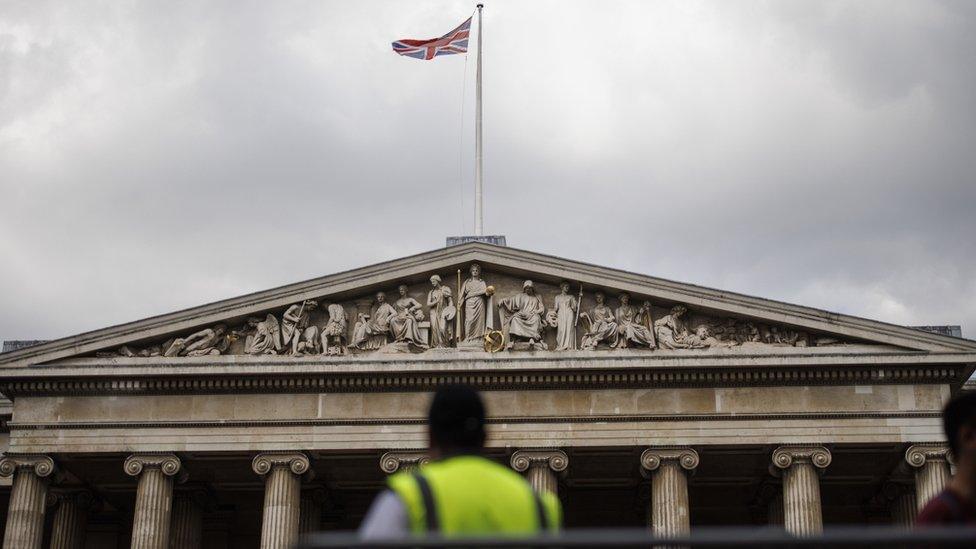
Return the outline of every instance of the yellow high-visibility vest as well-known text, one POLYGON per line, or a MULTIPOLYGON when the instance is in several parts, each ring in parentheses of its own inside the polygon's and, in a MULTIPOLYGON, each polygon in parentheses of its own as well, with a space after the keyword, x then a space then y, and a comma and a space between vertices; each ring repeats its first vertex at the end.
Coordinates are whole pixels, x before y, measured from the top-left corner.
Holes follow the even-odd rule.
POLYGON ((561 507, 558 499, 550 493, 537 494, 522 476, 508 468, 482 457, 471 455, 461 455, 430 463, 418 470, 401 472, 389 477, 388 484, 405 505, 409 516, 411 531, 416 534, 437 533, 446 536, 482 536, 531 535, 539 533, 545 528, 552 532, 558 531, 561 520, 561 507))

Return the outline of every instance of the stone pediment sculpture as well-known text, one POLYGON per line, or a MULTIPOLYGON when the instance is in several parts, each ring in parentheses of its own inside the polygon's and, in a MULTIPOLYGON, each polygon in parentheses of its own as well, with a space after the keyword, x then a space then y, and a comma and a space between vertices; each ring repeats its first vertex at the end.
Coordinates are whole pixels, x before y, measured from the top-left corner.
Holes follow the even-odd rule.
POLYGON ((287 360, 294 357, 351 357, 367 354, 404 353, 485 352, 487 338, 504 338, 499 356, 521 353, 644 353, 648 355, 785 352, 817 353, 833 347, 884 347, 890 350, 950 352, 976 349, 976 343, 853 317, 603 268, 509 248, 473 243, 444 249, 163 316, 54 341, 0 356, 0 364, 18 365, 74 357, 105 359, 214 360, 229 354, 264 360, 287 360))

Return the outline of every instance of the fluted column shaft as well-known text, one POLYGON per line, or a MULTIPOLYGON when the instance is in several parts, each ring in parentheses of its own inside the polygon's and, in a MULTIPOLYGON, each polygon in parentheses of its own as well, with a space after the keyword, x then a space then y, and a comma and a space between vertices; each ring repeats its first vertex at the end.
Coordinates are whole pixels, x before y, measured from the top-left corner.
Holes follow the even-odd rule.
POLYGON ((53 460, 47 456, 31 455, 9 455, 0 460, 0 476, 13 476, 12 488, 9 503, 3 545, 4 549, 40 549, 44 532, 44 521, 47 499, 48 476, 54 472, 53 460))
POLYGON ((812 464, 808 463, 797 463, 783 472, 784 504, 784 525, 787 531, 798 534, 810 534, 822 532, 822 513, 820 493, 819 476, 812 464))
POLYGON ((649 519, 651 528, 655 535, 663 537, 671 537, 685 534, 690 531, 690 510, 688 494, 687 474, 695 469, 699 463, 699 455, 692 448, 681 448, 664 447, 646 449, 641 456, 642 472, 651 476, 651 511, 649 519))
POLYGON ((173 454, 137 454, 129 457, 125 462, 124 469, 128 475, 139 477, 132 528, 131 549, 169 549, 174 477, 181 470, 181 461, 173 454))
POLYGON ((893 524, 899 526, 907 528, 911 528, 914 524, 917 513, 917 501, 915 495, 909 491, 899 495, 890 502, 890 510, 893 524))
POLYGON ((783 501, 784 527, 788 532, 799 535, 809 535, 821 533, 823 526, 819 479, 820 471, 828 466, 832 458, 828 450, 820 446, 783 446, 775 450, 772 457, 773 465, 782 471, 783 483, 783 501))
POLYGON ((525 473, 527 480, 535 491, 539 493, 548 492, 558 495, 558 479, 557 474, 564 472, 568 466, 568 457, 566 453, 560 450, 549 449, 539 450, 519 450, 514 453, 510 461, 512 468, 521 473, 525 473))
POLYGON ((57 506, 54 514, 51 534, 50 549, 82 549, 85 544, 85 538, 87 527, 88 514, 92 499, 91 493, 86 491, 60 492, 54 498, 57 506))
POLYGON ((651 521, 654 532, 658 535, 673 535, 687 533, 690 529, 690 516, 686 476, 684 471, 678 463, 673 461, 668 461, 661 464, 653 475, 651 488, 652 514, 651 521))
POLYGON ((908 448, 905 455, 905 459, 909 465, 915 469, 915 489, 917 510, 921 510, 929 501, 945 489, 951 475, 948 460, 948 446, 942 443, 930 443, 926 444, 917 444, 908 448))
POLYGON ((265 492, 260 549, 286 549, 298 542, 300 515, 300 500, 302 475, 309 471, 310 463, 308 458, 300 453, 265 453, 255 457, 252 466, 255 472, 265 477, 265 492))
POLYGON ((292 473, 287 467, 279 466, 273 468, 266 478, 261 545, 261 549, 276 549, 289 547, 297 541, 300 512, 300 478, 292 473))
POLYGON ((203 509, 194 499, 191 493, 178 493, 174 499, 173 505, 170 548, 175 549, 201 549, 202 543, 203 509))
POLYGON ((299 533, 302 535, 312 533, 321 530, 321 520, 322 506, 325 496, 325 491, 321 488, 310 489, 302 490, 301 495, 299 519, 299 533))

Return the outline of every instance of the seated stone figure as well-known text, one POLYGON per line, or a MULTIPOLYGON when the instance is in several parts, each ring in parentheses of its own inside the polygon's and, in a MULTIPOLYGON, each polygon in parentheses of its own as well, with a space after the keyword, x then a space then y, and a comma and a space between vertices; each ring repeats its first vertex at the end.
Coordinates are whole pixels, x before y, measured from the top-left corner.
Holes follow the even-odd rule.
POLYGON ((707 333, 691 334, 681 317, 687 312, 687 308, 681 305, 675 305, 671 310, 669 314, 656 321, 654 325, 658 344, 663 349, 698 349, 710 346, 707 333))
POLYGON ((376 350, 386 344, 391 333, 390 321, 397 314, 395 310, 386 300, 385 292, 378 292, 375 297, 376 304, 370 313, 359 313, 357 322, 354 328, 351 346, 364 350, 376 350))
POLYGON ((390 328, 394 341, 407 343, 425 349, 429 346, 419 331, 418 321, 423 320, 423 313, 420 302, 407 295, 408 289, 407 285, 399 285, 398 290, 400 297, 394 304, 395 315, 390 318, 390 328))
POLYGON ((616 309, 616 321, 618 325, 617 331, 620 336, 616 348, 627 348, 631 343, 637 346, 655 348, 655 337, 651 330, 650 317, 650 304, 646 303, 639 311, 629 304, 630 296, 626 292, 619 295, 620 306, 616 309), (642 324, 643 320, 648 324, 642 324))
POLYGON ((268 314, 264 320, 254 317, 248 319, 247 324, 254 332, 247 336, 245 340, 244 352, 250 355, 276 355, 282 348, 279 323, 274 315, 268 314))
POLYGON ((579 315, 588 321, 590 327, 583 336, 580 345, 582 350, 594 350, 602 343, 612 348, 617 346, 618 336, 618 327, 612 310, 605 303, 605 295, 601 292, 595 292, 596 305, 590 313, 583 312, 579 315))
POLYGON ((500 300, 499 307, 502 314, 502 324, 508 328, 509 348, 518 342, 527 342, 529 347, 539 349, 546 349, 547 345, 542 341, 544 324, 545 307, 541 298, 536 295, 533 282, 527 279, 523 284, 523 292, 500 300))

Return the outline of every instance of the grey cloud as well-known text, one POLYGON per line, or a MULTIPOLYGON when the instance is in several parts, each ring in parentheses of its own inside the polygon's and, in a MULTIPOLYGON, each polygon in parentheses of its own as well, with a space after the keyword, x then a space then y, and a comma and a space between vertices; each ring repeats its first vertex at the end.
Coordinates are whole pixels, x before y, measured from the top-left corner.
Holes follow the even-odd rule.
MULTIPOLYGON (((898 323, 962 323, 965 335, 976 333, 973 154, 976 83, 974 9, 965 2, 808 2, 715 2, 492 2, 486 8, 486 226, 518 247, 898 323)), ((436 36, 470 14, 470 4, 432 2, 149 3, 6 3, 0 6, 0 295, 0 337, 49 339, 439 247, 445 235, 471 231, 471 82, 466 89, 464 134, 458 134, 462 71, 474 72, 459 56, 426 63, 394 56, 387 45, 395 38, 436 36)))

